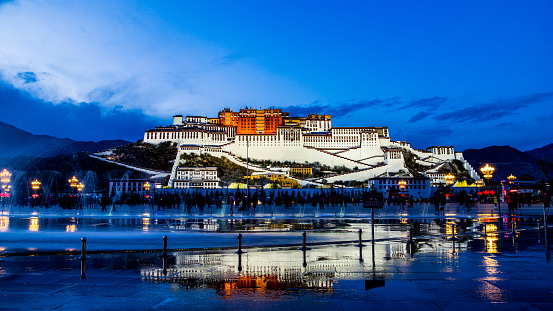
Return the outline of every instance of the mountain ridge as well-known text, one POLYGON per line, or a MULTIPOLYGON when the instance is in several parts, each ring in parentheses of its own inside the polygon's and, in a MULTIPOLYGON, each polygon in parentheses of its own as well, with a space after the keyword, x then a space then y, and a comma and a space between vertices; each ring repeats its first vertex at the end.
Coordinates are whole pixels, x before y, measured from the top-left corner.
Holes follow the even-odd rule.
POLYGON ((36 135, 28 132, 6 123, 0 121, 0 149, 0 157, 7 158, 13 158, 22 156, 26 156, 44 158, 65 154, 74 154, 80 152, 96 152, 131 143, 124 140, 104 140, 96 142, 90 141, 77 141, 67 138, 59 138, 47 135, 36 135))

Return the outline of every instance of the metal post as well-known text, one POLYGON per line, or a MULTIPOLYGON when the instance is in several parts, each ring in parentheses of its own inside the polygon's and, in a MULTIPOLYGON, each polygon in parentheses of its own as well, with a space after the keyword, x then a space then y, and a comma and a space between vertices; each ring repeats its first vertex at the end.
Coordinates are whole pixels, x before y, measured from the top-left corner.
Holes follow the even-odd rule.
POLYGON ((306 231, 303 231, 302 234, 303 239, 302 248, 301 246, 300 250, 305 251, 311 249, 306 246, 306 231))
POLYGON ((82 260, 86 260, 87 259, 86 254, 86 245, 87 239, 86 237, 82 237, 81 239, 82 243, 82 248, 81 255, 80 259, 82 260))
POLYGON ((359 243, 355 246, 361 247, 365 246, 362 243, 362 229, 359 229, 358 231, 359 239, 359 243))
POLYGON ((163 237, 163 252, 162 256, 165 257, 167 257, 167 243, 168 237, 169 236, 165 235, 163 237))
POLYGON ((541 221, 539 220, 537 221, 538 227, 538 243, 540 243, 541 237, 541 221))
POLYGON ((235 253, 240 254, 242 254, 246 252, 242 251, 242 234, 239 234, 238 237, 238 251, 235 253))

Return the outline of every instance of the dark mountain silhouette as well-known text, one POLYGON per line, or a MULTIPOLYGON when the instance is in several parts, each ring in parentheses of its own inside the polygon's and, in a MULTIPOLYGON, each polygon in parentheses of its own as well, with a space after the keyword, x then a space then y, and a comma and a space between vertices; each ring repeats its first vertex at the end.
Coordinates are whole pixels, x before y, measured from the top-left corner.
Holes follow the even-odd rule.
POLYGON ((22 156, 29 157, 38 157, 42 158, 51 157, 64 154, 74 154, 80 152, 95 152, 130 143, 123 140, 105 140, 97 142, 87 141, 89 142, 76 141, 66 138, 62 139, 46 135, 35 135, 20 129, 14 126, 0 122, 0 157, 13 158, 22 156))
POLYGON ((543 147, 534 149, 533 150, 525 151, 524 153, 533 157, 537 159, 546 160, 552 162, 553 162, 553 143, 543 147))
POLYGON ((468 149, 463 152, 464 157, 476 170, 488 163, 496 168, 492 180, 497 181, 504 180, 511 174, 518 177, 525 174, 533 176, 537 180, 541 180, 544 176, 536 162, 537 162, 537 158, 527 153, 518 150, 509 146, 492 146, 479 149, 468 149))

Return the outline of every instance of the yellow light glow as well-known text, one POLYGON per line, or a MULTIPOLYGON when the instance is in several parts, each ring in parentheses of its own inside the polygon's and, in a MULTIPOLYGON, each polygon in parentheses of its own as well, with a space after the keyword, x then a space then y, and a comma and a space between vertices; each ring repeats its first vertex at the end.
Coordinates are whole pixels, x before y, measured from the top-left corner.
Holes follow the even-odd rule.
POLYGON ((0 218, 0 231, 4 232, 7 231, 8 231, 9 225, 9 217, 3 216, 1 217, 0 218))
POLYGON ((38 190, 40 188, 41 182, 36 179, 35 180, 31 182, 32 186, 33 191, 34 190, 38 190))
POLYGON ((493 175, 495 168, 491 166, 488 164, 487 164, 479 170, 484 174, 484 178, 489 179, 490 179, 494 176, 493 175))
POLYGON ((66 228, 66 232, 75 232, 76 230, 76 225, 72 224, 73 225, 67 225, 66 228))
POLYGON ((38 231, 39 229, 39 218, 37 217, 32 217, 31 219, 30 217, 30 221, 29 230, 32 231, 38 231))
POLYGON ((150 220, 149 218, 144 218, 142 219, 143 227, 143 231, 147 231, 149 230, 150 220))

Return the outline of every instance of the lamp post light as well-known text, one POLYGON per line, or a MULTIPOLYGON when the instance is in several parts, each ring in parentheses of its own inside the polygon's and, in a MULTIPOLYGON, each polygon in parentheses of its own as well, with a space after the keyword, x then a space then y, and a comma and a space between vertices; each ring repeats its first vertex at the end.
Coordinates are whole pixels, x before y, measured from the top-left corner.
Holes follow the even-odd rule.
POLYGON ((402 191, 406 188, 407 182, 404 180, 400 180, 398 183, 399 187, 401 190, 402 191))
POLYGON ((78 187, 79 183, 78 178, 77 180, 76 176, 73 176, 72 178, 68 180, 69 183, 71 188, 74 189, 78 187))
POLYGON ((11 187, 11 186, 7 184, 11 181, 10 180, 12 174, 6 169, 4 169, 0 175, 0 181, 2 184, 2 190, 5 191, 5 194, 2 193, 2 199, 3 201, 3 197, 9 197, 9 190, 11 187))
MULTIPOLYGON (((39 197, 38 193, 37 195, 37 190, 40 188, 41 182, 36 179, 35 180, 31 182, 31 187, 34 191, 34 195, 33 193, 32 198, 35 199, 39 197)), ((33 199, 33 202, 32 204, 34 208, 35 203, 33 199)))
POLYGON ((453 174, 449 173, 448 174, 444 176, 444 178, 446 182, 447 185, 449 186, 453 185, 455 178, 455 176, 453 174))
POLYGON ((487 163, 484 167, 480 168, 480 169, 483 174, 485 179, 489 181, 493 176, 493 175, 495 168, 491 166, 488 164, 487 163))
POLYGON ((151 184, 149 182, 145 182, 143 185, 143 186, 146 191, 147 192, 148 192, 147 198, 150 200, 150 192, 151 184))
POLYGON ((516 176, 515 176, 512 174, 506 178, 509 180, 509 184, 511 184, 516 180, 516 176))
POLYGON ((5 168, 0 175, 0 179, 1 183, 6 184, 10 182, 10 179, 12 174, 8 171, 5 168))

